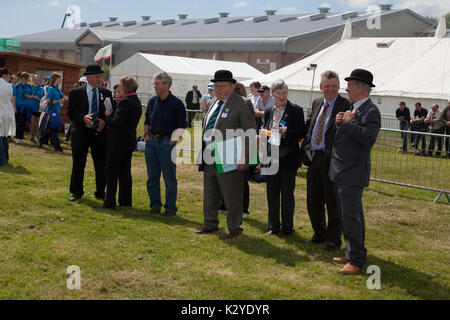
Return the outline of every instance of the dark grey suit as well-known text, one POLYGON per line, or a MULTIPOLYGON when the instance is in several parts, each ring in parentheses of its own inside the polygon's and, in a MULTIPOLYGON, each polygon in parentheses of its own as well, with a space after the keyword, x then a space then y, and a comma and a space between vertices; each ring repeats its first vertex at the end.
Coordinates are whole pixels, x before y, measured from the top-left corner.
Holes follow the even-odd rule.
MULTIPOLYGON (((338 113, 347 111, 351 104, 347 99, 338 95, 336 99, 325 130, 325 150, 322 152, 315 152, 312 163, 308 168, 307 177, 307 207, 312 227, 314 231, 313 240, 331 242, 333 245, 340 246, 342 233, 340 225, 340 218, 335 197, 334 187, 328 176, 331 158, 331 153, 336 131, 335 118, 338 113), (325 203, 327 208, 328 224, 327 228, 325 213, 325 203)), ((317 99, 313 102, 311 116, 307 121, 308 135, 313 139, 312 135, 316 124, 318 115, 323 108, 323 104, 324 98, 322 97, 317 99)))
POLYGON ((365 232, 365 226, 362 203, 362 196, 365 186, 369 185, 371 163, 370 156, 371 150, 377 139, 381 124, 381 115, 376 105, 369 99, 359 107, 355 118, 346 123, 342 123, 337 129, 332 151, 329 175, 330 179, 335 183, 335 189, 337 194, 338 204, 342 220, 343 231, 346 244, 346 257, 350 264, 360 268, 366 263, 365 232))

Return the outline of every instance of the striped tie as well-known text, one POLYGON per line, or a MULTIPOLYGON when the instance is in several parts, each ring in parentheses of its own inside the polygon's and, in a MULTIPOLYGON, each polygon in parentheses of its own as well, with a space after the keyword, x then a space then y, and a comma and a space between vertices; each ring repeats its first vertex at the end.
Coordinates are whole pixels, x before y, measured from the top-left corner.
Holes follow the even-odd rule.
POLYGON ((210 117, 210 118, 206 126, 204 131, 206 132, 207 131, 214 128, 215 124, 220 112, 222 106, 224 102, 223 101, 219 101, 218 106, 214 111, 210 117))
POLYGON ((95 88, 93 88, 92 93, 93 91, 92 102, 92 106, 91 113, 93 114, 92 119, 92 120, 94 123, 93 129, 97 129, 99 127, 98 116, 98 104, 97 89, 95 88))
POLYGON ((349 110, 352 112, 355 110, 353 109, 355 109, 353 104, 352 104, 349 110))

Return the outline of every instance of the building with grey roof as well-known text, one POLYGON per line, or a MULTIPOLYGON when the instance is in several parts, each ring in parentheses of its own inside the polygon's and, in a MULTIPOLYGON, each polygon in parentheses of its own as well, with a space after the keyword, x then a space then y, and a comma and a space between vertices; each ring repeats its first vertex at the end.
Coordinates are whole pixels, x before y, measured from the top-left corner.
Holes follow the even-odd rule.
POLYGON ((409 9, 393 10, 391 5, 381 5, 379 11, 371 12, 350 12, 332 13, 329 8, 319 8, 319 12, 304 14, 278 14, 273 10, 267 10, 263 15, 232 17, 222 11, 217 17, 203 18, 190 18, 185 14, 180 14, 174 19, 153 19, 149 16, 143 16, 142 20, 130 21, 120 21, 115 16, 106 21, 87 24, 83 23, 76 29, 61 29, 15 37, 22 41, 22 49, 24 53, 76 63, 86 64, 91 63, 98 49, 109 44, 113 43, 113 63, 118 64, 138 52, 242 62, 248 63, 264 73, 268 73, 321 50, 339 41, 347 19, 351 19, 354 37, 412 37, 429 31, 433 26, 432 22, 409 9))

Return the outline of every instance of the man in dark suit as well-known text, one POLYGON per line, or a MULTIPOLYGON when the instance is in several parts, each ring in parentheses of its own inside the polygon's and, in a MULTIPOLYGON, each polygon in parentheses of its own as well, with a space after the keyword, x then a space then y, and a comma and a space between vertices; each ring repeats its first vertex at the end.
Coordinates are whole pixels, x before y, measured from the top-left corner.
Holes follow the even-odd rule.
MULTIPOLYGON (((200 110, 200 100, 202 96, 199 90, 197 85, 194 85, 192 90, 187 93, 185 100, 187 109, 190 110, 200 110)), ((192 127, 192 121, 195 116, 195 112, 188 112, 188 127, 192 127)))
POLYGON ((89 65, 86 69, 85 75, 89 84, 85 86, 72 89, 69 96, 68 114, 72 123, 71 129, 72 135, 72 154, 73 162, 70 189, 72 196, 69 200, 75 201, 83 196, 84 192, 83 187, 84 173, 89 147, 93 159, 96 177, 96 185, 95 198, 103 200, 105 197, 105 188, 106 184, 105 171, 106 148, 105 121, 105 107, 104 102, 108 97, 112 103, 113 100, 111 91, 101 88, 103 71, 99 65, 89 65))
POLYGON ((106 175, 107 183, 107 192, 103 207, 107 209, 116 209, 116 200, 117 182, 119 179, 119 205, 122 207, 132 207, 132 185, 131 166, 132 154, 136 150, 137 138, 137 134, 136 129, 142 115, 142 105, 136 93, 138 86, 137 82, 133 77, 126 76, 120 79, 120 83, 118 87, 118 93, 122 98, 117 106, 112 112, 106 110, 107 136, 106 175))
POLYGON ((328 175, 331 158, 331 152, 336 130, 335 120, 338 113, 347 111, 350 106, 350 102, 338 94, 340 87, 340 83, 338 74, 332 71, 327 71, 322 74, 320 88, 324 95, 313 102, 311 115, 307 121, 308 135, 311 139, 311 149, 314 153, 312 164, 308 167, 307 178, 307 204, 308 212, 314 233, 313 237, 306 241, 316 243, 326 243, 325 251, 335 251, 340 249, 342 232, 340 226, 340 222, 339 213, 336 202, 333 183, 330 180, 328 175), (325 204, 326 204, 328 219, 328 227, 327 227, 325 215, 325 204))
POLYGON ((203 124, 203 136, 202 151, 199 155, 201 159, 197 158, 196 163, 200 165, 199 170, 204 172, 204 199, 203 203, 204 225, 197 230, 196 234, 209 234, 218 230, 219 223, 218 214, 221 195, 223 197, 227 211, 227 222, 229 233, 227 237, 231 239, 241 235, 242 231, 241 225, 243 217, 244 176, 250 159, 248 145, 245 149, 245 159, 239 159, 236 170, 219 174, 215 163, 209 163, 202 156, 206 153, 212 154, 212 143, 214 138, 221 135, 223 139, 228 139, 227 130, 241 130, 245 133, 250 129, 255 129, 252 137, 256 137, 254 108, 251 101, 233 93, 235 81, 231 72, 226 70, 220 70, 215 73, 215 77, 212 81, 215 85, 215 98, 210 101, 203 124))
POLYGON ((366 263, 367 251, 365 247, 365 225, 362 202, 364 187, 369 185, 371 163, 370 156, 371 150, 377 139, 381 126, 381 116, 379 110, 369 97, 373 84, 373 74, 363 69, 357 69, 352 72, 350 77, 345 79, 348 83, 347 91, 352 105, 349 111, 337 113, 336 120, 337 129, 333 146, 329 173, 330 179, 334 182, 341 216, 344 236, 346 244, 346 257, 332 259, 337 263, 346 265, 339 272, 345 275, 353 275, 361 273, 362 268, 366 263))

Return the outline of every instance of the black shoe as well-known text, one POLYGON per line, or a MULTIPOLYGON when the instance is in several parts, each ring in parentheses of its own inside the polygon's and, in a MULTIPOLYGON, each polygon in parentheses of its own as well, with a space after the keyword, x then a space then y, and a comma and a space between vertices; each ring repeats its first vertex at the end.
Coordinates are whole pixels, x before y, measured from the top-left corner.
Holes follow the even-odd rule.
POLYGON ((319 240, 313 237, 314 238, 308 239, 303 241, 303 243, 313 243, 318 244, 327 242, 324 240, 319 240))
POLYGON ((100 208, 102 209, 109 210, 116 210, 116 206, 114 205, 104 205, 100 208))
POLYGON ((211 228, 203 226, 204 227, 202 227, 198 229, 197 229, 195 233, 198 234, 210 234, 215 232, 219 230, 219 228, 215 227, 217 228, 211 228))
POLYGON ((101 200, 105 200, 105 196, 107 195, 103 194, 94 193, 96 199, 101 200))
POLYGON ((176 212, 168 210, 166 210, 166 211, 161 214, 161 215, 165 217, 176 216, 176 212))
POLYGON ((150 215, 160 214, 161 212, 160 208, 152 208, 149 212, 150 215))
POLYGON ((283 236, 288 237, 294 234, 295 232, 294 230, 290 230, 288 231, 283 231, 283 236))
POLYGON ((238 237, 243 233, 241 232, 229 232, 226 237, 226 239, 232 239, 238 237))
POLYGON ((81 196, 72 195, 72 196, 69 200, 70 202, 74 202, 82 198, 81 197, 81 196))
POLYGON ((275 235, 280 233, 280 231, 275 230, 271 230, 269 231, 264 235, 269 236, 275 235))
POLYGON ((341 244, 337 244, 333 242, 327 242, 326 246, 324 248, 325 251, 329 252, 333 252, 337 251, 341 249, 341 244))

